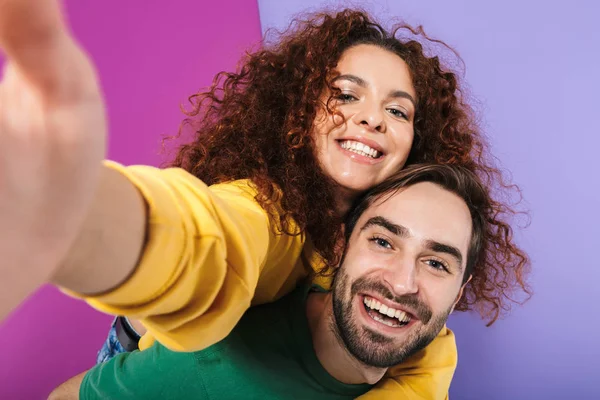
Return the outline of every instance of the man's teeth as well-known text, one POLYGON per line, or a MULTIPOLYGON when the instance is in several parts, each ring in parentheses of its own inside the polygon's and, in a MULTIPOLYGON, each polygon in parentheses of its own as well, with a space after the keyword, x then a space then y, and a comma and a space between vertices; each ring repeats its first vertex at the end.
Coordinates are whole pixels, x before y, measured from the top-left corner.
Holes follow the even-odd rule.
MULTIPOLYGON (((386 315, 391 318, 396 318, 402 323, 409 323, 410 319, 409 315, 403 311, 394 309, 385 305, 374 299, 365 296, 363 299, 364 303, 369 309, 376 310, 380 313, 386 315)), ((373 318, 380 322, 384 322, 379 320, 377 316, 373 318)))
POLYGON ((385 320, 380 317, 376 315, 375 315, 371 317, 373 318, 373 319, 386 325, 392 327, 397 327, 398 325, 388 320, 385 320))
POLYGON ((361 155, 373 158, 379 158, 382 154, 382 153, 362 143, 350 140, 346 140, 341 142, 341 147, 347 150, 361 155))

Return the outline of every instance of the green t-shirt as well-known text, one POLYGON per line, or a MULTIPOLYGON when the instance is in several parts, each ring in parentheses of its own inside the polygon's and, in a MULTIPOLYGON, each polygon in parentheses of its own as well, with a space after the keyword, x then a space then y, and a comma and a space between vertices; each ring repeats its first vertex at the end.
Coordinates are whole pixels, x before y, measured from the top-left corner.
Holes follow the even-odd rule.
POLYGON ((322 367, 314 351, 306 314, 306 300, 309 287, 300 287, 289 295, 273 303, 251 308, 245 314, 229 336, 220 342, 204 350, 192 353, 174 352, 157 343, 146 351, 121 354, 106 363, 96 366, 87 373, 80 388, 80 400, 101 399, 185 399, 308 399, 353 399, 368 391, 372 385, 350 385, 339 382, 322 367))

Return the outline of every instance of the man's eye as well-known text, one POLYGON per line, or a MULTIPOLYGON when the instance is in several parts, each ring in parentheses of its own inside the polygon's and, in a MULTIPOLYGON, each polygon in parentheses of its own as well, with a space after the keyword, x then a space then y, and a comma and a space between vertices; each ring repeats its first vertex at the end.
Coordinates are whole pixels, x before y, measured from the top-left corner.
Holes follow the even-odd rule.
POLYGON ((373 242, 377 245, 384 248, 391 249, 392 247, 390 243, 386 240, 382 238, 378 237, 374 237, 369 240, 373 242))
POLYGON ((430 259, 425 262, 433 268, 440 271, 444 271, 448 272, 449 271, 447 267, 443 262, 436 260, 430 259))

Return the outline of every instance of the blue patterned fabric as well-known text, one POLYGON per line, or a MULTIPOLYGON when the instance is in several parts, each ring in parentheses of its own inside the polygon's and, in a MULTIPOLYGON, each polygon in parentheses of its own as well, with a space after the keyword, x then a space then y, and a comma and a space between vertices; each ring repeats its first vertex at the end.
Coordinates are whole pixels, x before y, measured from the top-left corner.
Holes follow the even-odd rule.
POLYGON ((112 324, 111 328, 109 332, 106 340, 102 347, 98 353, 96 363, 100 364, 109 360, 115 356, 121 353, 125 353, 126 351, 118 340, 116 332, 116 318, 112 324))

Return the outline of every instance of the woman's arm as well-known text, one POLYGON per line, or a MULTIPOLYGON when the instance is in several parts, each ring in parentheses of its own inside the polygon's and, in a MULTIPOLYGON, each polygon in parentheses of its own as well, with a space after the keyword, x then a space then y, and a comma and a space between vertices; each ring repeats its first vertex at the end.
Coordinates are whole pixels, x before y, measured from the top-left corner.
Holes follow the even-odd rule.
POLYGON ((102 171, 99 187, 81 230, 67 256, 53 276, 51 282, 68 290, 82 294, 97 294, 105 292, 118 286, 128 278, 135 269, 143 251, 147 225, 146 203, 141 194, 128 178, 114 169, 105 166, 102 171))
POLYGON ((105 153, 106 121, 102 97, 92 64, 67 32, 56 0, 0 0, 0 45, 10 60, 0 90, 0 255, 0 319, 40 285, 49 281, 105 312, 140 318, 158 340, 173 349, 197 350, 212 344, 226 336, 249 306, 262 276, 262 299, 269 299, 280 293, 283 285, 298 278, 302 269, 298 261, 304 240, 302 235, 274 234, 268 214, 254 200, 256 192, 248 183, 219 185, 213 189, 181 169, 161 170, 149 167, 127 167, 102 162, 105 153))
POLYGON ((85 299, 89 304, 103 312, 140 319, 158 341, 173 350, 199 350, 215 343, 227 335, 250 305, 258 288, 268 289, 261 298, 272 298, 291 280, 297 280, 304 271, 299 261, 304 241, 303 235, 278 234, 271 224, 269 214, 255 201, 256 189, 247 181, 236 181, 209 187, 196 177, 181 169, 160 169, 144 166, 125 167, 115 163, 106 163, 107 168, 127 181, 121 186, 111 184, 111 177, 99 187, 110 187, 112 195, 98 196, 76 246, 72 247, 68 263, 62 266, 52 280, 69 294, 85 299), (134 185, 132 192, 128 185, 134 185))

